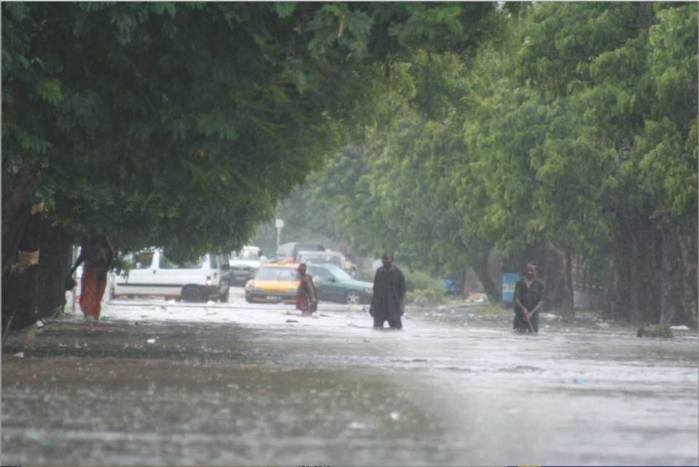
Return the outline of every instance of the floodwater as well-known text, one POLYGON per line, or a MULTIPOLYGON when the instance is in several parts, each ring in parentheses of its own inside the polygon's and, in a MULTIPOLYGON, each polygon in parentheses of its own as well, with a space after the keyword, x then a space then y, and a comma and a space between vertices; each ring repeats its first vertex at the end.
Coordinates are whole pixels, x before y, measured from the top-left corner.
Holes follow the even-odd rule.
POLYGON ((106 306, 101 323, 91 330, 72 314, 47 324, 40 330, 11 336, 4 345, 2 364, 2 464, 151 465, 495 465, 531 464, 698 465, 698 342, 696 332, 682 332, 673 339, 639 339, 631 329, 613 325, 601 330, 585 324, 543 320, 540 336, 512 335, 507 312, 486 315, 479 309, 409 311, 401 332, 372 330, 369 316, 358 307, 323 305, 315 318, 302 318, 288 305, 247 305, 237 295, 227 304, 190 305, 161 301, 116 301, 106 306))

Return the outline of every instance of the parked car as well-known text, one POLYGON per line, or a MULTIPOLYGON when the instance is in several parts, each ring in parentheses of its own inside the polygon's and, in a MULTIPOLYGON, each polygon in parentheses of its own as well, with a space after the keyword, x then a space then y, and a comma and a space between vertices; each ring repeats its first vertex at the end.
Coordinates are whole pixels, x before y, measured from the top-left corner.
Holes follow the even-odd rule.
POLYGON ((321 244, 315 243, 288 242, 279 246, 276 252, 277 260, 286 260, 292 262, 297 262, 299 251, 325 251, 325 247, 321 244))
POLYGON ((333 264, 341 268, 343 267, 344 257, 341 253, 328 250, 322 251, 316 251, 300 250, 297 255, 297 262, 314 263, 333 264))
POLYGON ((297 262, 304 262, 308 264, 312 263, 321 264, 334 264, 342 269, 352 276, 356 273, 356 268, 341 252, 329 250, 321 251, 309 251, 303 250, 298 252, 297 262))
POLYGON ((308 272, 312 275, 317 288, 320 301, 326 301, 355 304, 364 303, 370 303, 373 295, 373 283, 356 280, 339 267, 333 264, 321 264, 309 263, 307 266, 308 272))
POLYGON ((231 256, 229 262, 230 269, 226 274, 231 285, 243 285, 249 280, 253 278, 263 261, 260 254, 262 250, 256 246, 245 246, 238 252, 234 252, 231 256))
POLYGON ((297 270, 298 265, 294 263, 279 263, 275 264, 268 264, 260 266, 254 278, 248 281, 245 286, 245 300, 250 303, 256 302, 261 303, 295 303, 296 295, 299 283, 299 276, 297 270))
POLYGON ((112 286, 111 291, 112 297, 137 295, 142 296, 157 296, 172 297, 191 302, 203 302, 216 299, 227 302, 229 294, 229 284, 223 273, 228 269, 227 257, 211 254, 207 254, 193 261, 177 262, 171 260, 161 249, 147 249, 130 256, 130 269, 125 275, 112 275, 112 286))

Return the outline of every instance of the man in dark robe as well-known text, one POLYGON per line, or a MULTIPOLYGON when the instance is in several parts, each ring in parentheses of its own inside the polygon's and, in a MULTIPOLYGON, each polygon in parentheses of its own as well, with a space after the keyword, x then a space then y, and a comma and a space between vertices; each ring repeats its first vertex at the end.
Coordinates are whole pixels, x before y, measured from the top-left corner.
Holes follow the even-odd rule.
POLYGON ((384 321, 388 321, 390 328, 397 329, 401 329, 402 325, 401 318, 404 311, 404 302, 406 291, 405 279, 403 273, 394 265, 392 256, 388 254, 384 254, 382 258, 383 265, 377 269, 374 280, 372 302, 370 308, 370 313, 374 320, 374 328, 383 328, 384 321))
POLYGON ((532 263, 527 263, 525 276, 516 283, 514 296, 515 312, 513 327, 517 332, 526 332, 537 333, 539 328, 539 311, 543 304, 544 290, 544 286, 542 282, 536 278, 536 265, 532 263))

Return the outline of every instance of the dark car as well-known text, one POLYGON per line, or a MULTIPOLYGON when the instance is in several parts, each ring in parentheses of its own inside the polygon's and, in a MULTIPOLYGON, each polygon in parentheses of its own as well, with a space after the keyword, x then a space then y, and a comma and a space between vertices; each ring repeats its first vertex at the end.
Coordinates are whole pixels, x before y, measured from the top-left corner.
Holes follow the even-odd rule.
POLYGON ((369 282, 361 281, 354 279, 350 275, 340 268, 331 264, 311 264, 307 264, 308 272, 312 275, 317 288, 320 301, 325 301, 354 304, 365 303, 370 303, 373 293, 373 284, 369 282))

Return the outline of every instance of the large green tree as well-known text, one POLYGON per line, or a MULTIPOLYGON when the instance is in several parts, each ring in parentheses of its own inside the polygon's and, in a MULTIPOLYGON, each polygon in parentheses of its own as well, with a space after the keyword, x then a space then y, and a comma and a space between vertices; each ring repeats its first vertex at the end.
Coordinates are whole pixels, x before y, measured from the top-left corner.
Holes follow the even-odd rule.
MULTIPOLYGON (((121 251, 152 245, 165 246, 180 256, 235 247, 250 235, 253 225, 269 216, 276 201, 289 192, 318 163, 334 135, 337 122, 331 113, 337 109, 331 87, 321 78, 332 71, 313 56, 313 32, 299 33, 290 7, 279 4, 60 3, 41 4, 3 3, 3 273, 13 264, 32 198, 46 201, 41 261, 40 296, 52 295, 53 306, 59 303, 68 247, 81 234, 106 233, 121 251)), ((37 292, 2 289, 7 294, 3 311, 13 306, 13 294, 37 292)), ((360 25, 346 29, 363 41, 366 34, 360 25)), ((343 44, 331 43, 330 49, 346 49, 343 44)))
MULTIPOLYGON (((592 210, 560 202, 583 213, 588 234, 611 232, 606 252, 613 260, 613 275, 610 279, 612 311, 617 315, 638 321, 689 322, 696 325, 696 297, 695 272, 697 209, 697 160, 696 143, 697 107, 697 12, 694 4, 628 4, 542 5, 534 10, 518 56, 521 82, 535 89, 548 105, 564 104, 573 132, 550 132, 539 160, 554 179, 573 168, 576 177, 565 186, 577 186, 573 192, 602 214, 589 218, 592 210)), ((551 188, 549 197, 553 202, 561 191, 551 188)), ((562 226, 555 220, 548 225, 562 226)))
POLYGON ((492 251, 509 259, 509 267, 519 267, 518 258, 539 254, 552 272, 546 279, 556 292, 552 305, 572 313, 572 263, 588 270, 607 287, 609 311, 616 317, 638 322, 696 323, 697 151, 697 13, 695 4, 573 3, 542 3, 515 10, 505 8, 490 21, 500 26, 473 54, 451 62, 448 54, 417 50, 392 64, 377 125, 369 127, 367 144, 338 153, 305 195, 316 219, 317 228, 331 235, 343 234, 357 250, 377 253, 383 248, 399 248, 406 261, 437 271, 449 264, 463 262, 479 269, 487 283, 487 260, 492 251))
POLYGON ((164 246, 181 255, 193 255, 205 250, 228 250, 238 246, 251 235, 253 225, 271 216, 275 203, 299 184, 353 129, 360 129, 372 114, 378 88, 371 83, 385 78, 385 67, 420 43, 434 50, 448 47, 466 55, 488 25, 478 23, 493 8, 492 4, 475 5, 347 3, 31 3, 15 2, 2 5, 3 155, 3 275, 10 274, 33 199, 45 200, 40 282, 52 285, 46 307, 60 304, 62 279, 70 244, 83 234, 107 233, 120 250, 127 251, 150 245, 164 246))

